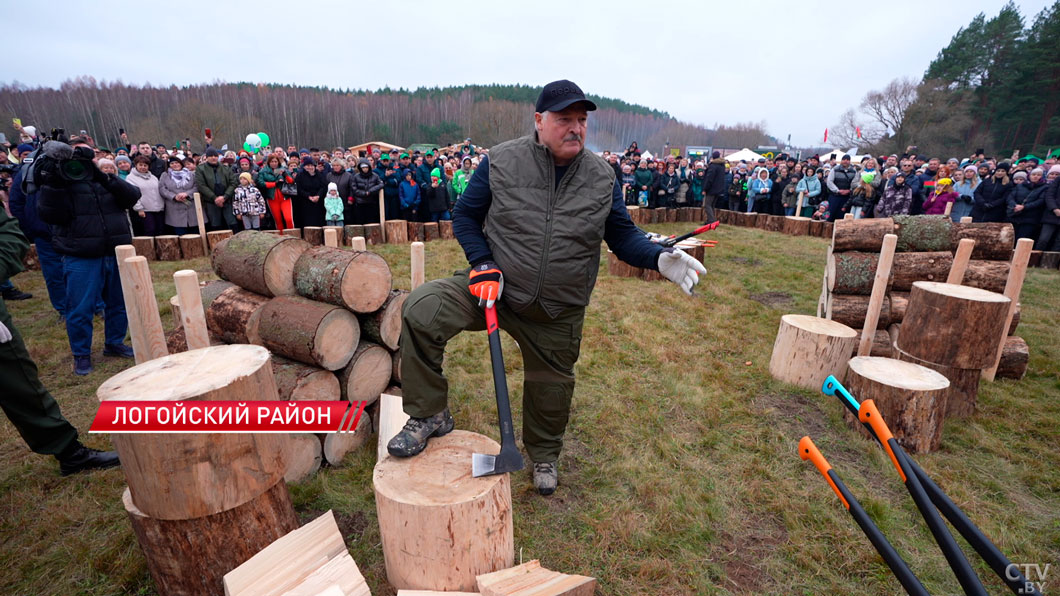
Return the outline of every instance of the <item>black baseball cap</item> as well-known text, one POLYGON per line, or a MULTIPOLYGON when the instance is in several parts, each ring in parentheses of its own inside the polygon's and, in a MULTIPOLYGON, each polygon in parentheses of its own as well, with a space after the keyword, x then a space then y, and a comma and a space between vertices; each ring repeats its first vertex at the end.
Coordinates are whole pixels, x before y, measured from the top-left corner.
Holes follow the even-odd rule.
POLYGON ((566 79, 551 82, 544 86, 535 105, 535 112, 542 113, 548 111, 561 111, 575 103, 584 102, 587 111, 595 111, 597 107, 595 103, 587 99, 580 87, 571 81, 566 79))

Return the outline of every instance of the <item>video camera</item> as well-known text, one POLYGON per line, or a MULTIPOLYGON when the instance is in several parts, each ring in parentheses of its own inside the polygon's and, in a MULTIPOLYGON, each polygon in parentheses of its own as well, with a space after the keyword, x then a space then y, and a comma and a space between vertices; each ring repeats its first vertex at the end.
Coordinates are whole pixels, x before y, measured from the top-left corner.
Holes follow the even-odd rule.
POLYGON ((72 183, 91 181, 98 171, 94 161, 95 153, 91 148, 82 146, 72 147, 67 143, 67 138, 63 129, 57 128, 51 131, 50 139, 23 159, 24 174, 22 183, 23 191, 28 194, 37 191, 42 184, 61 186, 72 183))

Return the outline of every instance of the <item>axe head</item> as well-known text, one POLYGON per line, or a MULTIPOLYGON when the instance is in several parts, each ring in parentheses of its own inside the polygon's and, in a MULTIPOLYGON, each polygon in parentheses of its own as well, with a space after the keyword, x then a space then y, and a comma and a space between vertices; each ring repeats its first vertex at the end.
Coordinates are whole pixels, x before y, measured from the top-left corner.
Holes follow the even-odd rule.
POLYGON ((500 453, 495 455, 472 453, 472 477, 478 477, 500 474, 518 471, 524 468, 524 461, 521 454, 515 445, 503 446, 500 453))

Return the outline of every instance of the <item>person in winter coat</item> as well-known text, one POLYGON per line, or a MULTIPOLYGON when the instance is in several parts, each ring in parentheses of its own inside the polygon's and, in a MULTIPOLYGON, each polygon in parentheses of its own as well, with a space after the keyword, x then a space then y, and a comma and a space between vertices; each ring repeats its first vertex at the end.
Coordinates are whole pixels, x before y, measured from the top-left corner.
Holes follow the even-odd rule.
POLYGON ((953 177, 954 186, 953 191, 958 195, 951 212, 951 218, 953 222, 959 222, 963 217, 971 215, 974 201, 974 192, 980 182, 977 173, 975 166, 968 166, 962 170, 959 169, 954 172, 953 177))
POLYGON ((1060 164, 1051 166, 1048 174, 1046 186, 1039 191, 1044 202, 1044 209, 1041 221, 1042 228, 1034 248, 1035 250, 1052 251, 1060 249, 1060 164))
POLYGON ((1004 162, 998 165, 992 176, 984 180, 975 191, 975 201, 972 212, 973 222, 1004 222, 1008 198, 1014 187, 1009 175, 1010 163, 1004 162))
POLYGON ((421 197, 419 185, 415 182, 415 172, 411 169, 404 170, 404 179, 399 187, 399 196, 402 218, 408 221, 418 221, 418 212, 421 201, 421 197))
MULTIPOLYGON (((345 222, 352 223, 354 222, 353 177, 355 175, 347 171, 347 161, 337 157, 331 160, 329 167, 326 167, 325 180, 327 184, 335 183, 338 195, 342 199, 344 207, 344 214, 343 218, 345 222)), ((319 168, 323 170, 326 166, 320 165, 319 168)))
POLYGON ((236 184, 236 178, 229 167, 220 162, 220 153, 212 147, 206 150, 204 160, 195 171, 195 181, 205 212, 209 227, 213 230, 224 229, 231 229, 234 233, 240 229, 238 223, 232 212, 231 202, 236 184))
POLYGON ((466 188, 474 171, 471 157, 465 156, 461 161, 461 168, 455 172, 452 185, 453 189, 457 196, 457 202, 459 198, 462 195, 466 188))
POLYGON ((747 213, 762 212, 761 205, 764 202, 768 206, 770 201, 772 186, 772 181, 769 176, 769 170, 763 167, 756 170, 752 177, 748 190, 747 201, 747 213))
POLYGON ((245 230, 260 230, 260 217, 266 213, 266 202, 260 191, 253 183, 253 175, 249 172, 241 172, 239 176, 239 186, 235 189, 233 201, 233 213, 242 223, 245 230))
POLYGON ((720 151, 714 151, 706 169, 702 182, 701 194, 703 202, 707 223, 711 223, 714 219, 714 208, 720 208, 721 199, 726 196, 726 162, 721 156, 720 151))
MULTIPOLYGON (((702 162, 696 162, 694 170, 689 175, 689 193, 692 198, 692 207, 699 208, 703 206, 705 201, 704 190, 704 182, 706 178, 706 169, 702 162)), ((727 195, 723 192, 713 203, 720 208, 726 208, 728 204, 728 200, 727 195)), ((713 215, 713 207, 710 214, 713 215)))
POLYGON ((851 164, 849 155, 843 155, 840 163, 830 170, 827 180, 827 186, 830 192, 830 221, 842 218, 848 210, 845 204, 853 190, 857 186, 858 174, 851 164))
POLYGON ((159 180, 158 191, 165 203, 165 224, 171 228, 173 233, 178 235, 190 233, 196 228, 198 224, 194 201, 195 184, 194 177, 194 172, 184 169, 183 162, 179 157, 174 156, 169 158, 169 168, 159 180))
POLYGON ((326 214, 326 224, 330 226, 342 226, 344 222, 345 207, 347 203, 340 194, 336 183, 331 181, 328 185, 328 190, 324 199, 326 214))
POLYGON ((310 156, 305 156, 302 161, 302 170, 295 179, 297 193, 293 201, 293 214, 295 227, 316 226, 325 226, 325 209, 323 198, 326 193, 327 183, 324 173, 318 171, 318 163, 310 156))
POLYGON ((1013 177, 1016 184, 1007 201, 1007 219, 1013 224, 1016 239, 1027 238, 1034 238, 1036 229, 1042 219, 1045 208, 1044 195, 1040 191, 1046 186, 1043 177, 1043 171, 1039 168, 1034 168, 1028 177, 1025 172, 1017 172, 1013 177))
POLYGON ((788 182, 782 192, 781 199, 785 215, 791 216, 795 214, 797 198, 797 191, 796 191, 798 180, 796 176, 790 176, 788 182))
POLYGON ((746 209, 745 205, 748 189, 748 184, 743 173, 740 171, 734 172, 728 191, 728 200, 730 210, 737 211, 742 211, 746 209))
POLYGON ((365 159, 361 159, 357 165, 357 174, 352 177, 352 185, 355 202, 355 209, 354 218, 356 224, 379 223, 378 204, 378 193, 384 186, 382 179, 372 171, 369 162, 365 159))
POLYGON ((945 213, 947 203, 955 203, 960 196, 953 189, 953 180, 949 178, 942 178, 935 181, 934 189, 922 205, 922 213, 926 215, 941 215, 945 213))
POLYGON ((905 172, 899 172, 886 187, 882 197, 875 207, 875 216, 879 218, 908 214, 913 200, 914 190, 907 181, 905 172))
POLYGON ((791 180, 791 176, 786 165, 781 165, 776 168, 770 193, 769 208, 762 212, 774 215, 784 215, 783 193, 785 188, 791 180))
MULTIPOLYGON (((820 203, 821 183, 816 174, 816 170, 811 167, 807 167, 805 174, 799 181, 796 186, 796 194, 803 193, 802 210, 797 216, 807 217, 811 216, 814 210, 813 207, 820 203)), ((796 205, 798 201, 798 196, 796 196, 796 205)))
POLYGON ((430 212, 430 221, 436 222, 451 219, 448 201, 448 194, 440 168, 435 168, 431 174, 431 182, 429 186, 421 190, 423 197, 423 202, 425 202, 430 212))
POLYGON ((118 155, 115 159, 115 165, 118 171, 118 176, 123 180, 125 180, 132 169, 132 160, 126 155, 118 155))
POLYGON ((149 158, 139 154, 134 160, 134 169, 125 180, 139 189, 141 193, 141 199, 134 205, 133 209, 139 217, 143 225, 144 235, 149 236, 156 236, 164 233, 165 217, 165 203, 159 192, 159 181, 149 170, 151 162, 149 158))
POLYGON ((294 179, 285 167, 280 156, 273 154, 268 157, 264 165, 257 174, 256 183, 266 201, 276 229, 280 230, 294 228, 291 197, 287 197, 282 191, 284 184, 294 184, 294 179))
MULTIPOLYGON (((53 245, 51 227, 40 218, 38 210, 39 191, 26 194, 22 188, 22 169, 18 169, 11 181, 9 200, 9 207, 12 214, 18 221, 18 225, 29 241, 35 245, 50 301, 61 320, 65 315, 65 301, 66 291, 63 273, 63 257, 55 249, 53 245)), ((5 300, 18 299, 29 295, 12 287, 0 294, 5 300)))
POLYGON ((634 180, 636 189, 638 196, 638 204, 652 209, 656 206, 654 198, 653 188, 654 178, 652 171, 648 169, 646 160, 641 160, 634 174, 634 180))
MULTIPOLYGON (((44 176, 38 197, 38 213, 42 221, 51 225, 53 248, 63 256, 63 273, 66 284, 66 327, 73 357, 75 374, 86 375, 92 371, 91 357, 94 315, 101 295, 105 306, 104 355, 133 358, 132 349, 122 343, 129 328, 114 249, 118 245, 131 244, 132 237, 126 212, 140 200, 140 189, 114 175, 105 174, 94 167, 89 181, 69 182, 54 174, 44 176)), ((73 141, 77 150, 91 149, 88 143, 73 141)))
POLYGON ((387 153, 383 153, 380 157, 378 164, 374 171, 384 183, 384 206, 385 216, 387 220, 400 218, 399 186, 402 178, 401 174, 391 163, 391 156, 387 153))
POLYGON ((660 206, 664 206, 672 209, 677 207, 677 195, 681 182, 676 172, 676 168, 675 164, 671 163, 667 165, 666 170, 662 175, 659 182, 660 196, 660 206))

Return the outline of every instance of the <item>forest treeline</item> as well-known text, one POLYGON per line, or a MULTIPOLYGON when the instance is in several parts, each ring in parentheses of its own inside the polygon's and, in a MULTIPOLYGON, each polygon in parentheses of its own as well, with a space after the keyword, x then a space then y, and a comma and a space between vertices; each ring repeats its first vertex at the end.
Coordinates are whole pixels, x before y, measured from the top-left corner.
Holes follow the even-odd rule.
MULTIPOLYGON (((348 146, 369 141, 383 141, 405 146, 415 143, 450 144, 471 137, 476 144, 488 146, 532 131, 533 104, 541 87, 517 85, 473 85, 439 88, 363 90, 344 90, 276 84, 218 83, 183 86, 141 86, 102 81, 85 76, 63 82, 58 89, 10 84, 0 85, 0 130, 8 130, 13 116, 44 131, 59 126, 70 132, 86 129, 103 147, 116 145, 120 127, 126 130, 132 142, 143 140, 171 145, 190 137, 194 150, 201 150, 204 129, 211 127, 216 143, 239 148, 248 133, 267 132, 275 143, 325 147, 348 146)), ((763 123, 745 123, 711 129, 678 121, 665 112, 610 98, 590 96, 601 108, 590 117, 587 144, 595 150, 619 150, 636 140, 641 148, 659 152, 668 141, 671 146, 702 145, 736 148, 772 144, 763 123)))

